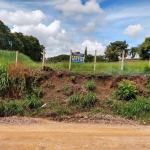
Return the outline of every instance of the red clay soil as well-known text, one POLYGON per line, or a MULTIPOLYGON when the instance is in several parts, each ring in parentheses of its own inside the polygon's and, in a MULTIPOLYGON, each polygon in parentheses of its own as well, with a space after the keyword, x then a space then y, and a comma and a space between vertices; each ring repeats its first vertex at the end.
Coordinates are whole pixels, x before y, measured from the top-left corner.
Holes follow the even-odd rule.
POLYGON ((109 125, 101 124, 69 123, 57 122, 49 121, 41 119, 31 119, 23 118, 26 120, 23 124, 18 121, 17 123, 12 123, 6 124, 3 122, 0 126, 0 150, 58 150, 150 150, 150 126, 132 125, 109 125))
POLYGON ((94 80, 95 82, 95 87, 96 87, 95 91, 99 100, 112 97, 112 94, 117 86, 119 82, 120 82, 124 79, 127 79, 133 82, 137 87, 138 94, 143 96, 148 97, 149 93, 149 92, 146 87, 146 84, 149 78, 143 75, 121 76, 107 76, 99 75, 81 74, 74 73, 63 70, 52 70, 50 71, 39 71, 39 73, 36 73, 36 75, 39 79, 40 83, 41 84, 44 91, 44 95, 43 99, 50 101, 56 99, 66 100, 68 97, 74 93, 79 94, 86 94, 85 83, 86 82, 90 80, 94 80), (69 86, 69 91, 68 89, 65 93, 64 90, 65 86, 69 86), (73 77, 76 77, 75 82, 72 82, 71 78, 73 77))

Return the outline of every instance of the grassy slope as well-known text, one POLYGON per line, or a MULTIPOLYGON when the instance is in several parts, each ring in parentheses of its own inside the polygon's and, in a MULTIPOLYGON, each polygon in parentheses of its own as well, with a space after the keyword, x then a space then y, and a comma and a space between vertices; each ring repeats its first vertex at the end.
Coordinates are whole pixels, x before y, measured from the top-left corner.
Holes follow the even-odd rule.
MULTIPOLYGON (((15 62, 16 58, 16 52, 14 51, 0 50, 0 66, 1 70, 3 67, 3 69, 7 69, 9 65, 13 62, 15 62)), ((35 68, 33 67, 37 67, 41 64, 36 63, 33 61, 27 56, 21 53, 19 53, 18 56, 18 60, 28 65, 30 65, 28 66, 35 68)))

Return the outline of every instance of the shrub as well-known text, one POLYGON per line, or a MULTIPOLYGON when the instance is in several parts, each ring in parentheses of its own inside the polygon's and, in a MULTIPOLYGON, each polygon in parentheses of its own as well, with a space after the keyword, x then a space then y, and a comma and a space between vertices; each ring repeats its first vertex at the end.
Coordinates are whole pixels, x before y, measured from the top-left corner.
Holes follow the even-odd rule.
POLYGON ((114 95, 117 99, 126 100, 130 100, 134 98, 136 98, 136 94, 137 92, 136 87, 131 81, 127 80, 123 80, 118 86, 116 90, 114 91, 114 95))
POLYGON ((58 116, 67 115, 69 113, 69 109, 64 106, 58 106, 54 108, 51 110, 51 115, 54 116, 58 116))
POLYGON ((4 101, 0 100, 0 117, 4 116, 4 108, 5 110, 4 106, 3 102, 4 101))
POLYGON ((44 93, 42 87, 38 88, 34 88, 33 90, 36 96, 36 97, 41 98, 42 97, 44 93))
POLYGON ((148 76, 148 80, 146 84, 147 89, 150 90, 150 78, 148 76))
POLYGON ((145 120, 149 119, 150 115, 150 99, 146 99, 141 97, 139 97, 135 100, 133 100, 126 102, 118 102, 111 100, 107 100, 107 104, 112 108, 117 115, 120 115, 127 118, 132 119, 145 119, 145 120))
POLYGON ((150 67, 146 65, 144 68, 144 73, 150 73, 150 67))
POLYGON ((81 98, 81 95, 75 94, 73 94, 73 95, 69 97, 69 101, 68 104, 71 105, 76 105, 80 102, 81 98))
POLYGON ((24 100, 23 105, 24 108, 35 109, 41 107, 43 105, 43 101, 41 101, 41 100, 34 97, 31 97, 31 98, 24 100))
POLYGON ((90 80, 92 81, 87 81, 85 84, 85 88, 89 91, 93 91, 95 88, 95 84, 94 80, 90 80))
POLYGON ((21 103, 16 101, 10 101, 4 105, 5 110, 4 111, 4 112, 6 116, 19 115, 23 115, 24 113, 24 111, 21 103))
POLYGON ((84 97, 83 98, 81 102, 81 107, 84 108, 89 108, 95 105, 96 101, 96 97, 95 93, 91 92, 90 92, 84 97))

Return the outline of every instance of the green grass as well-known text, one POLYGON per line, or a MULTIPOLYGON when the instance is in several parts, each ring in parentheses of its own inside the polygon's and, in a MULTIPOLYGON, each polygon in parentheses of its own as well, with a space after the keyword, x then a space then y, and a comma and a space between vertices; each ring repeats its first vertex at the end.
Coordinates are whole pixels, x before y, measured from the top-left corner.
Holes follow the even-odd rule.
POLYGON ((123 101, 116 101, 109 99, 106 101, 108 105, 113 111, 116 115, 120 115, 126 118, 130 119, 137 120, 143 123, 144 122, 148 123, 149 125, 150 121, 150 99, 148 98, 138 97, 137 99, 133 99, 133 100, 127 102, 123 101))
MULTIPOLYGON (((96 63, 96 69, 94 72, 94 63, 86 63, 82 64, 76 63, 72 63, 71 70, 73 72, 78 73, 85 72, 91 74, 111 75, 123 75, 140 74, 150 74, 150 72, 145 72, 144 70, 147 65, 148 67, 148 61, 136 60, 130 61, 126 60, 124 64, 124 69, 125 70, 121 71, 121 62, 100 62, 96 63)), ((52 67, 52 68, 61 69, 69 70, 69 61, 67 62, 53 63, 47 64, 45 65, 52 67)))
MULTIPOLYGON (((14 62, 15 62, 16 58, 16 52, 14 51, 0 50, 0 69, 3 70, 7 70, 10 64, 14 62)), ((41 63, 37 63, 33 61, 27 56, 21 53, 18 53, 18 60, 26 64, 32 68, 35 68, 40 67, 41 63)))
MULTIPOLYGON (((71 71, 77 73, 84 72, 92 74, 111 75, 122 75, 139 74, 143 73, 148 74, 150 74, 150 72, 146 72, 144 71, 145 67, 148 67, 148 61, 136 60, 131 61, 127 60, 125 60, 124 65, 124 69, 125 70, 121 71, 121 62, 100 62, 96 63, 96 69, 94 72, 94 63, 72 63, 71 67, 71 71)), ((13 51, 0 50, 0 71, 2 70, 7 71, 9 65, 13 62, 15 62, 16 53, 17 52, 13 51)), ((19 53, 18 56, 18 60, 21 61, 29 66, 29 67, 34 68, 40 68, 42 67, 42 63, 43 62, 39 63, 33 61, 27 56, 21 53, 19 53)), ((52 68, 58 69, 62 69, 69 70, 69 59, 68 62, 63 62, 46 64, 44 65, 49 66, 52 68)))

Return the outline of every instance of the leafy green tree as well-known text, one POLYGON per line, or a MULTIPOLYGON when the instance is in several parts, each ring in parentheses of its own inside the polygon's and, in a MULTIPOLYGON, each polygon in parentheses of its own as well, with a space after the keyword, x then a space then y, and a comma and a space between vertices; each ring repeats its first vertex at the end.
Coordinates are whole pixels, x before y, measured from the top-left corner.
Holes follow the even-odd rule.
POLYGON ((94 56, 90 54, 89 53, 86 57, 86 61, 84 62, 94 62, 94 56))
POLYGON ((150 49, 150 37, 145 38, 145 41, 140 45, 138 49, 138 53, 141 59, 144 60, 149 58, 148 54, 147 53, 150 49))
POLYGON ((30 36, 26 36, 19 32, 20 33, 14 32, 16 33, 11 33, 9 28, 1 21, 0 22, 0 49, 7 50, 15 50, 25 54, 25 55, 29 56, 32 60, 37 61, 41 61, 42 56, 42 52, 44 47, 43 45, 40 45, 39 41, 36 37, 30 36))
POLYGON ((135 58, 136 54, 137 56, 138 51, 138 47, 132 47, 129 52, 129 56, 130 54, 131 58, 135 58))
POLYGON ((105 56, 104 55, 100 55, 96 57, 96 62, 105 62, 106 60, 105 56))
POLYGON ((10 38, 12 43, 11 44, 11 50, 14 50, 24 53, 24 44, 20 37, 19 38, 19 34, 22 35, 22 39, 23 38, 23 34, 21 33, 11 33, 10 38))
MULTIPOLYGON (((115 41, 117 42, 110 43, 109 47, 108 45, 105 51, 105 55, 109 62, 110 61, 117 61, 120 59, 118 57, 122 55, 122 51, 125 50, 126 50, 126 49, 128 46, 128 44, 126 44, 126 41, 115 41)), ((125 56, 126 54, 127 56, 127 51, 125 51, 125 56)))
POLYGON ((63 54, 61 55, 56 56, 48 58, 47 57, 47 62, 62 62, 69 61, 69 57, 71 56, 63 54))
POLYGON ((5 25, 4 24, 0 19, 0 49, 1 49, 5 50, 10 49, 10 29, 5 25))

